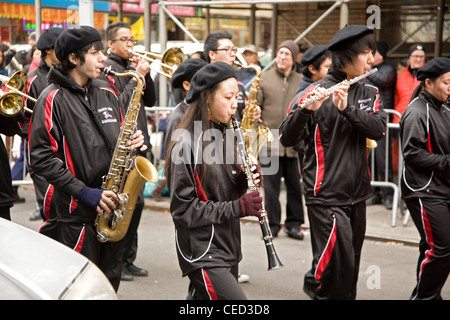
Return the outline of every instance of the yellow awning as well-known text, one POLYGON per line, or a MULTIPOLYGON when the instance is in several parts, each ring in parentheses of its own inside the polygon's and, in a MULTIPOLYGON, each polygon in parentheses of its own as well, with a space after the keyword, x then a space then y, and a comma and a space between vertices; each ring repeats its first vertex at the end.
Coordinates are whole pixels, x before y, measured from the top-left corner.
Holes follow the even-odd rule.
POLYGON ((134 39, 139 40, 144 40, 145 36, 144 27, 144 19, 142 15, 135 23, 131 25, 131 29, 134 39))

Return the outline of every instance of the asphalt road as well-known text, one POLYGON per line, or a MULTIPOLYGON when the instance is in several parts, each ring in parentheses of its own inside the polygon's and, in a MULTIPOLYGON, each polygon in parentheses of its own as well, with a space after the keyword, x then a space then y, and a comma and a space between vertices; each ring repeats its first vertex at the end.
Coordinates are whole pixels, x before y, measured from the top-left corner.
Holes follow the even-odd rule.
MULTIPOLYGON (((357 300, 407 300, 415 285, 415 274, 418 249, 415 245, 406 244, 397 239, 406 238, 418 239, 417 233, 411 221, 407 226, 391 227, 389 213, 381 206, 368 207, 368 233, 381 232, 380 240, 366 240, 363 246, 359 278, 357 300), (382 239, 390 236, 390 240, 382 239)), ((241 285, 248 298, 252 300, 310 300, 302 290, 304 273, 310 269, 312 256, 309 231, 305 230, 305 239, 301 241, 289 238, 282 231, 274 241, 277 253, 284 266, 283 268, 267 272, 267 258, 259 224, 246 220, 241 223, 243 260, 240 264, 241 273, 249 275, 250 281, 241 285)), ((166 211, 145 208, 138 231, 139 247, 136 265, 149 270, 149 277, 136 277, 133 281, 121 283, 118 293, 120 300, 185 300, 189 280, 182 277, 177 260, 174 237, 174 228, 170 214, 166 211)), ((34 192, 31 186, 20 188, 20 194, 26 197, 27 201, 12 208, 12 221, 37 231, 40 221, 29 221, 29 217, 35 209, 34 192)), ((450 299, 450 285, 446 284, 442 292, 443 299, 450 299)), ((164 208, 168 201, 156 204, 164 208)))

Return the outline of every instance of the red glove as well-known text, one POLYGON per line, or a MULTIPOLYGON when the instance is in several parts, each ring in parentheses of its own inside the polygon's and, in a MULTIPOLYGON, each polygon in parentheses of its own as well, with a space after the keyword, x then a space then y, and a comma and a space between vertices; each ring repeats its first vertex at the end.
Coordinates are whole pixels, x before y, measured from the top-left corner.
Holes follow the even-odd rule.
POLYGON ((253 192, 245 194, 245 195, 238 199, 241 212, 241 217, 250 216, 255 216, 259 218, 261 214, 260 210, 262 209, 262 202, 263 200, 258 191, 253 191, 253 192))

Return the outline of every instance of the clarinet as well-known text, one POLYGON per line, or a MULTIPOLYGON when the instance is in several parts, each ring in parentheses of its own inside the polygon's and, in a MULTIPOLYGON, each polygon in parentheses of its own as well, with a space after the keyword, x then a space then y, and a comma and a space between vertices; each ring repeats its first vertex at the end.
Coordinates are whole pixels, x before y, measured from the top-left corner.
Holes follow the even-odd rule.
MULTIPOLYGON (((250 159, 249 155, 247 154, 245 141, 240 125, 235 116, 232 116, 232 124, 237 141, 237 146, 241 159, 243 162, 243 166, 247 179, 248 184, 248 188, 247 193, 257 191, 261 194, 260 189, 256 185, 252 177, 251 167, 253 163, 250 159)), ((269 225, 268 216, 263 203, 263 207, 260 210, 261 215, 260 216, 259 221, 265 244, 268 258, 268 271, 278 269, 284 266, 279 259, 272 241, 273 237, 269 225)))

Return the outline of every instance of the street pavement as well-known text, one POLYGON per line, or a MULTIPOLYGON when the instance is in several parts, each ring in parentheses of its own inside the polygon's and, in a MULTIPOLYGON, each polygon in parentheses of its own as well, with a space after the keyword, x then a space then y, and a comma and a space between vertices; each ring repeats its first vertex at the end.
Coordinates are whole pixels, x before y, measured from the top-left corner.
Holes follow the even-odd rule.
MULTIPOLYGON (((418 254, 418 232, 410 218, 406 226, 403 225, 403 216, 398 215, 396 227, 391 227, 392 213, 381 205, 368 206, 366 239, 363 246, 358 286, 357 300, 408 300, 415 285, 415 273, 418 254)), ((118 294, 120 300, 185 300, 189 281, 182 277, 177 260, 174 235, 174 227, 168 209, 169 199, 165 198, 160 203, 146 198, 146 207, 142 215, 138 231, 138 253, 135 265, 149 270, 149 277, 135 277, 133 281, 121 282, 118 294)), ((284 265, 281 269, 267 271, 267 257, 259 226, 255 218, 241 221, 243 259, 240 264, 240 272, 249 276, 251 280, 241 285, 248 298, 254 300, 310 300, 302 290, 304 274, 310 269, 312 257, 307 218, 304 226, 305 240, 295 240, 288 237, 281 231, 278 237, 274 239, 274 244, 279 257, 284 265)), ((12 221, 37 231, 42 221, 29 221, 29 217, 35 210, 35 199, 33 185, 24 185, 19 188, 19 194, 27 199, 25 203, 15 204, 11 211, 12 221)), ((450 286, 447 282, 441 294, 444 299, 450 299, 450 286)), ((283 190, 280 199, 286 198, 283 190)))

